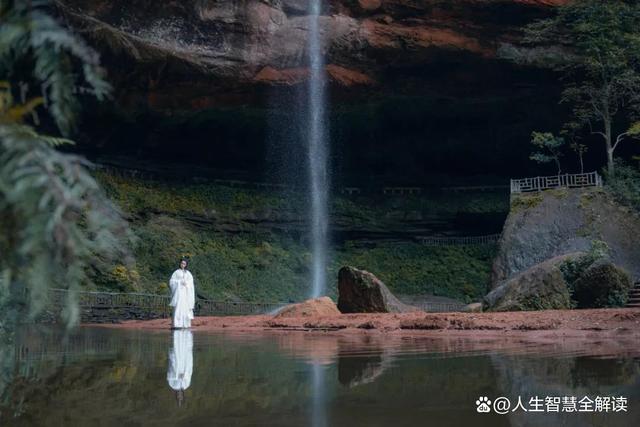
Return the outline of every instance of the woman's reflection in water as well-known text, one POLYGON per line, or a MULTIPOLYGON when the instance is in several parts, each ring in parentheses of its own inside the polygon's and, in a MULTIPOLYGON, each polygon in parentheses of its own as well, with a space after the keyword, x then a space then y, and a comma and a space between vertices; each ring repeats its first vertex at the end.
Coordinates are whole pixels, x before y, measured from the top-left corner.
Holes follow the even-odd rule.
POLYGON ((169 385, 175 392, 178 406, 180 407, 184 404, 185 396, 184 392, 190 385, 193 368, 193 336, 191 331, 187 330, 172 330, 173 345, 169 353, 169 361, 167 375, 167 381, 169 385))

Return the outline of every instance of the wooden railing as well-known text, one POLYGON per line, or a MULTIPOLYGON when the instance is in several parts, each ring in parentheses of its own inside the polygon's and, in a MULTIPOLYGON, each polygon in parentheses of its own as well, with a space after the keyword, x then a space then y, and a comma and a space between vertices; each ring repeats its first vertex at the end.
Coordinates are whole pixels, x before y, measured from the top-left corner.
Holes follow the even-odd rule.
POLYGON ((383 187, 381 192, 385 195, 418 195, 422 194, 423 189, 420 187, 383 187))
POLYGON ((499 239, 501 234, 491 234, 493 235, 460 237, 448 237, 426 236, 418 237, 415 239, 423 245, 432 246, 450 246, 473 245, 495 244, 499 239))
POLYGON ((553 176, 535 177, 511 180, 511 193, 517 193, 537 191, 565 187, 572 188, 596 186, 602 186, 602 179, 597 172, 590 172, 592 173, 570 174, 559 175, 553 176))
MULTIPOLYGON (((169 305, 170 297, 161 295, 140 293, 123 293, 88 291, 78 291, 77 295, 80 308, 86 310, 114 310, 131 308, 150 312, 168 317, 172 311, 169 305)), ((272 313, 289 303, 267 303, 233 302, 216 301, 203 299, 196 299, 195 313, 199 316, 222 316, 268 314, 272 313)), ((412 305, 429 312, 442 312, 459 311, 464 305, 463 303, 451 302, 426 302, 412 305)), ((65 301, 68 297, 69 291, 62 289, 51 289, 48 303, 50 308, 61 310, 65 305, 65 301)))
MULTIPOLYGON (((77 294, 79 306, 86 309, 113 309, 134 308, 151 311, 167 316, 170 314, 170 296, 140 293, 119 293, 107 292, 79 291, 77 294)), ((261 303, 216 301, 197 298, 195 310, 198 315, 210 316, 229 315, 265 314, 284 306, 288 303, 271 302, 261 303)), ((69 291, 62 289, 50 289, 49 304, 57 309, 63 307, 69 291)))
POLYGON ((474 185, 470 186, 462 186, 440 187, 441 191, 448 192, 455 192, 453 193, 462 192, 488 192, 505 191, 509 187, 506 185, 474 185))
POLYGON ((460 312, 465 305, 464 303, 450 302, 426 302, 424 303, 414 304, 414 306, 419 308, 427 312, 460 312))
MULTIPOLYGON (((259 182, 240 179, 223 179, 201 176, 192 178, 192 181, 202 183, 212 183, 217 185, 240 189, 300 192, 308 191, 303 185, 294 185, 282 183, 266 182, 259 182)), ((357 196, 363 194, 393 196, 418 196, 435 189, 418 186, 386 186, 360 187, 351 185, 336 188, 338 192, 346 196, 357 196)), ((106 163, 95 163, 95 168, 111 175, 120 177, 154 181, 158 180, 162 181, 179 176, 175 173, 161 170, 137 169, 106 163)), ((481 192, 506 190, 507 185, 473 185, 469 186, 458 186, 440 187, 439 190, 445 192, 481 192)))

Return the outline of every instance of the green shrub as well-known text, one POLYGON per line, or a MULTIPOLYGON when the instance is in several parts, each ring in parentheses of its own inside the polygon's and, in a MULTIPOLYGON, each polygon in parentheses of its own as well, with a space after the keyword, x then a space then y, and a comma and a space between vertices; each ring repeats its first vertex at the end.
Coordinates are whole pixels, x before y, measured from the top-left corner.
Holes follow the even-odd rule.
MULTIPOLYGON (((282 233, 260 231, 251 219, 264 214, 288 219, 303 218, 307 210, 304 195, 234 188, 213 184, 170 183, 121 177, 100 171, 98 176, 110 195, 129 215, 139 242, 136 250, 137 270, 140 276, 139 287, 146 292, 167 292, 166 282, 181 257, 189 257, 198 292, 203 297, 227 300, 266 301, 302 300, 309 295, 309 270, 311 255, 304 245, 282 233), (234 232, 226 232, 218 225, 233 226, 234 232)), ((337 271, 343 265, 352 265, 372 272, 380 277, 395 292, 406 294, 431 294, 451 297, 465 301, 477 300, 486 292, 495 246, 429 247, 414 243, 393 244, 381 243, 371 248, 363 248, 347 242, 331 251, 327 294, 334 298, 337 293, 337 271)), ((396 225, 408 215, 423 215, 461 213, 507 213, 508 195, 500 193, 474 194, 433 194, 403 198, 364 196, 353 198, 337 197, 332 200, 331 215, 355 228, 384 229, 391 220, 396 225)), ((127 284, 114 283, 110 278, 103 281, 103 286, 120 289, 127 284)))
POLYGON ((574 297, 575 293, 575 284, 588 269, 593 264, 609 256, 609 248, 606 242, 598 240, 592 240, 590 251, 582 256, 565 260, 559 267, 567 286, 569 293, 572 298, 572 306, 574 307, 578 304, 574 297))
POLYGON ((539 191, 534 193, 513 195, 511 202, 511 210, 513 213, 525 210, 531 209, 537 206, 542 202, 543 198, 542 194, 539 191))
POLYGON ((573 297, 575 300, 578 308, 593 308, 616 307, 622 307, 626 304, 629 290, 632 286, 632 282, 628 274, 622 269, 607 261, 598 261, 589 267, 580 277, 575 283, 573 297))
POLYGON ((605 173, 606 183, 606 188, 614 197, 617 201, 640 212, 640 170, 636 167, 631 166, 617 160, 615 170, 615 176, 610 176, 605 173))
POLYGON ((343 249, 336 252, 331 269, 331 277, 336 277, 340 267, 347 265, 370 271, 382 280, 394 293, 411 295, 420 294, 427 294, 450 297, 468 302, 481 298, 486 292, 489 280, 492 260, 495 255, 495 245, 434 247, 426 246, 415 243, 381 243, 372 248, 360 248, 347 244, 343 249))

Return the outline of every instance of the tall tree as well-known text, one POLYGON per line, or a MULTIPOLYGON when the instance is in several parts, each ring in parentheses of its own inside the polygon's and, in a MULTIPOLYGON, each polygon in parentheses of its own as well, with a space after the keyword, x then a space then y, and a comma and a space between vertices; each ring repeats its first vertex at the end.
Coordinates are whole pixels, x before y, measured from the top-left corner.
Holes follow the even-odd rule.
POLYGON ((623 141, 638 136, 630 124, 640 111, 640 2, 633 0, 577 0, 559 8, 554 16, 534 23, 525 28, 524 42, 520 46, 503 45, 500 54, 504 57, 520 63, 532 64, 553 69, 561 74, 564 87, 560 101, 571 106, 573 115, 565 125, 565 130, 574 133, 585 130, 601 138, 605 147, 608 173, 614 175, 614 152, 623 141))
MULTIPOLYGON (((97 54, 74 35, 59 25, 49 12, 45 1, 0 0, 0 294, 0 332, 25 314, 37 315, 42 308, 50 287, 61 287, 73 291, 91 282, 91 274, 102 263, 126 255, 126 241, 130 235, 125 221, 90 174, 87 161, 78 156, 61 152, 56 147, 73 143, 68 139, 42 135, 30 123, 37 123, 37 110, 50 116, 64 136, 73 131, 75 114, 79 107, 77 94, 85 94, 104 99, 110 87, 102 78, 97 54)), ((72 324, 78 320, 78 311, 72 291, 65 311, 67 323, 72 324)))

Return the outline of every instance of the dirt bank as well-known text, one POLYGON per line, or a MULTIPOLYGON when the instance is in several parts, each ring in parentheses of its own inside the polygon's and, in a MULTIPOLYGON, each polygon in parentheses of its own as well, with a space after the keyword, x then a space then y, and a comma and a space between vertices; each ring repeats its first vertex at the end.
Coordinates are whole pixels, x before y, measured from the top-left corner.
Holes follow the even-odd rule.
MULTIPOLYGON (((501 335, 551 337, 557 336, 568 337, 607 337, 640 338, 640 309, 599 309, 595 310, 554 310, 530 312, 474 313, 426 313, 420 312, 396 314, 345 314, 326 316, 306 316, 279 318, 272 316, 197 317, 193 322, 193 331, 217 331, 224 330, 247 331, 287 331, 336 332, 347 334, 380 333, 399 335, 439 335, 456 336, 501 335)), ((129 321, 117 324, 99 326, 130 329, 170 329, 170 319, 157 319, 146 321, 129 321)))

